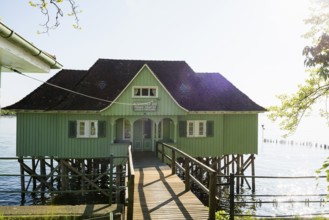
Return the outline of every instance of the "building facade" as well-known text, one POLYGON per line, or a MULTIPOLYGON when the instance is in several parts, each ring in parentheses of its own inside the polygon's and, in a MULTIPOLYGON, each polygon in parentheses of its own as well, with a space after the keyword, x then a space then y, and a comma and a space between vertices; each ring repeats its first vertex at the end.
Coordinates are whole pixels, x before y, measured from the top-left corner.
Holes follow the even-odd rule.
POLYGON ((89 158, 107 156, 111 154, 118 156, 127 155, 127 145, 131 143, 134 151, 154 151, 156 141, 163 141, 174 145, 193 156, 200 156, 211 157, 229 154, 256 154, 258 139, 258 114, 266 110, 262 107, 256 104, 219 73, 195 73, 185 61, 114 60, 110 59, 99 59, 88 71, 70 70, 62 70, 49 80, 19 102, 5 108, 17 111, 17 156, 48 156, 74 158, 89 158))

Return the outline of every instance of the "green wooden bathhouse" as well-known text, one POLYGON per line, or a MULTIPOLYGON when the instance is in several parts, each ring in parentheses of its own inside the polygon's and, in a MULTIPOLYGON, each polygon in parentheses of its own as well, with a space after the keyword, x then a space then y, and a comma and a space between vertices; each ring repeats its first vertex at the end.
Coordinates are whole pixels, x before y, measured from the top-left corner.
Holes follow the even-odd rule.
POLYGON ((155 142, 161 140, 174 145, 191 155, 197 157, 207 157, 231 154, 257 154, 258 130, 258 114, 266 110, 255 103, 220 74, 216 73, 197 73, 184 61, 117 60, 113 59, 100 59, 88 70, 71 70, 63 69, 41 86, 20 101, 6 108, 17 111, 17 156, 50 156, 66 158, 90 158, 107 156, 111 154, 118 156, 127 154, 127 147, 131 142, 133 151, 155 151, 155 142))

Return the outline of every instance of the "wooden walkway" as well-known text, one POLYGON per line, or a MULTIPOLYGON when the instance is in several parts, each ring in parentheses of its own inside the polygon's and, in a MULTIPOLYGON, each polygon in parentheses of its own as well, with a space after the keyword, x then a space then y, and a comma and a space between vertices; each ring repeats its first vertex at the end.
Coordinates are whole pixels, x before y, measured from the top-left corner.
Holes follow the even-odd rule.
POLYGON ((185 191, 185 186, 182 180, 176 175, 171 175, 171 168, 161 162, 154 156, 154 152, 150 153, 142 152, 144 153, 134 152, 133 157, 135 172, 135 182, 134 205, 134 219, 138 220, 145 219, 162 219, 166 220, 171 219, 208 219, 208 210, 191 191, 185 191))

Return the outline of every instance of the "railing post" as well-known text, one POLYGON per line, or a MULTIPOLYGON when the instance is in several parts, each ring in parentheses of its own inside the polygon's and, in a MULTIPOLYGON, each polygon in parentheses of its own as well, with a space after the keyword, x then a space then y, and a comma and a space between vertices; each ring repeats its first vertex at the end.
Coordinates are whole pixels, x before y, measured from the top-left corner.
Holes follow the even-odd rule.
POLYGON ((109 192, 109 205, 112 205, 112 199, 113 183, 113 155, 110 155, 110 181, 109 185, 110 183, 109 192))
POLYGON ((235 178, 233 173, 231 173, 230 176, 230 220, 234 220, 234 178, 235 178))
POLYGON ((164 144, 162 142, 162 149, 161 160, 163 164, 164 162, 164 156, 165 152, 164 148, 164 144))
POLYGON ((184 166, 185 170, 185 190, 188 191, 190 190, 190 173, 189 158, 187 157, 185 157, 185 162, 184 166))
POLYGON ((156 145, 155 150, 155 155, 157 159, 158 157, 158 148, 159 142, 157 140, 155 147, 156 145))
POLYGON ((209 178, 209 220, 215 220, 216 204, 216 172, 211 172, 209 176, 210 180, 209 178))
POLYGON ((173 176, 176 172, 176 164, 175 159, 176 161, 175 155, 175 151, 176 150, 172 149, 172 161, 170 162, 172 162, 171 166, 172 170, 172 174, 173 176))

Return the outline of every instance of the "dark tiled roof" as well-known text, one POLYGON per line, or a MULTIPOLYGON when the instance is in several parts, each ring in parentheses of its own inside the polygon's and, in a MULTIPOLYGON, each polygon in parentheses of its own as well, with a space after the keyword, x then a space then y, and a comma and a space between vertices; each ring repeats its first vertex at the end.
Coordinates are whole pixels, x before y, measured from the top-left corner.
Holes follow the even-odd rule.
MULTIPOLYGON (((190 111, 264 111, 265 109, 255 103, 221 75, 218 73, 195 73, 185 61, 160 61, 125 60, 100 59, 87 71, 62 70, 47 82, 54 84, 85 94, 107 100, 114 100, 146 63, 152 71, 178 103, 184 108, 190 111)), ((52 110, 90 110, 99 111, 107 107, 110 103, 103 101, 96 100, 71 93, 44 84, 29 95, 14 105, 7 107, 7 109, 52 110)))
MULTIPOLYGON (((51 110, 63 101, 68 96, 69 92, 46 84, 44 83, 34 91, 18 102, 10 106, 6 107, 6 109, 14 109, 35 110, 51 110)), ((68 89, 74 90, 74 88, 83 78, 86 75, 87 71, 77 70, 61 70, 55 75, 46 82, 68 89)))

